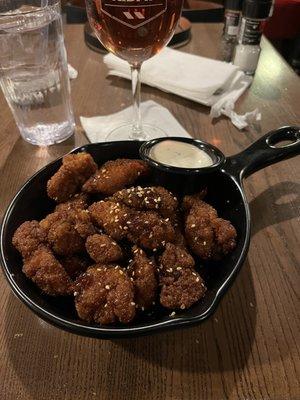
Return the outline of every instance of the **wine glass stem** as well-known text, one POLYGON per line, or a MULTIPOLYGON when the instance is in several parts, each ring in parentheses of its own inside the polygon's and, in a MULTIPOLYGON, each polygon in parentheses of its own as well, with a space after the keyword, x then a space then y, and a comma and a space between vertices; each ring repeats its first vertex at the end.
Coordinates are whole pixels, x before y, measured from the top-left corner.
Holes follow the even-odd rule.
POLYGON ((143 131, 142 124, 140 107, 141 91, 141 84, 140 77, 141 65, 139 64, 137 65, 131 65, 132 90, 133 96, 133 121, 132 130, 130 135, 130 139, 135 140, 143 140, 147 138, 143 131))

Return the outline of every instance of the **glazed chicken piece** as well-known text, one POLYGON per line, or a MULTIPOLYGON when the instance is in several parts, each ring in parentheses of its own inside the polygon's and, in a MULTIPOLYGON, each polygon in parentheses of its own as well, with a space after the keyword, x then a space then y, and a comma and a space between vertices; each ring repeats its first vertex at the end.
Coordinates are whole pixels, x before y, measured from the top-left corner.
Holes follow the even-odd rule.
POLYGON ((86 249, 90 257, 97 263, 104 264, 108 264, 116 262, 122 259, 123 256, 121 247, 111 238, 104 234, 95 234, 88 237, 85 244, 86 249))
POLYGON ((169 219, 163 219, 160 215, 153 211, 136 211, 131 218, 127 223, 129 228, 127 237, 129 241, 145 249, 150 249, 154 251, 165 246, 167 242, 173 242, 175 239, 175 231, 169 219))
POLYGON ((75 284, 75 289, 74 293, 76 310, 80 318, 88 322, 96 322, 104 325, 119 322, 126 324, 133 320, 135 313, 134 290, 133 284, 123 269, 118 266, 110 265, 101 265, 97 264, 91 267, 82 275, 78 279, 75 284))
POLYGON ((69 154, 63 157, 62 165, 56 173, 50 179, 47 184, 47 195, 58 203, 66 202, 68 200, 75 194, 80 191, 83 184, 97 169, 97 165, 90 154, 82 152, 83 153, 69 154))
POLYGON ((127 206, 136 210, 149 210, 156 211, 162 216, 166 218, 169 217, 173 217, 176 212, 178 205, 177 198, 170 192, 164 188, 159 186, 155 187, 146 187, 136 186, 138 187, 133 187, 116 192, 113 196, 113 199, 118 202, 123 203, 127 206))
POLYGON ((185 227, 185 236, 188 244, 193 253, 205 260, 213 259, 217 260, 230 253, 236 246, 236 231, 230 222, 221 218, 218 218, 217 211, 212 206, 202 201, 198 201, 190 210, 186 218, 185 227))
POLYGON ((72 280, 63 267, 55 257, 50 249, 44 246, 40 246, 37 250, 33 252, 31 256, 25 260, 23 267, 24 274, 29 278, 45 293, 52 296, 67 295, 72 294, 72 280))
POLYGON ((137 181, 137 179, 145 177, 149 174, 150 170, 146 163, 141 160, 129 159, 118 159, 113 161, 109 161, 102 165, 98 171, 92 176, 88 180, 82 187, 82 191, 89 193, 100 193, 106 195, 111 195, 123 188, 130 186, 137 181))
POLYGON ((114 240, 119 240, 126 237, 129 228, 128 222, 132 216, 132 211, 127 207, 119 203, 116 203, 112 201, 100 201, 93 204, 89 207, 89 211, 92 219, 95 224, 99 227, 103 229, 107 235, 111 236, 114 240))
POLYGON ((30 221, 26 221, 18 227, 13 236, 12 242, 15 248, 21 253, 22 257, 27 258, 36 250, 37 250, 40 245, 46 244, 47 240, 47 234, 45 230, 41 227, 38 221, 34 220, 30 221))
POLYGON ((128 273, 133 283, 135 291, 135 300, 137 307, 142 310, 150 308, 151 306, 155 304, 158 289, 158 285, 156 275, 156 268, 153 261, 150 260, 146 255, 144 251, 136 246, 134 246, 132 250, 133 250, 133 260, 129 266, 128 273))

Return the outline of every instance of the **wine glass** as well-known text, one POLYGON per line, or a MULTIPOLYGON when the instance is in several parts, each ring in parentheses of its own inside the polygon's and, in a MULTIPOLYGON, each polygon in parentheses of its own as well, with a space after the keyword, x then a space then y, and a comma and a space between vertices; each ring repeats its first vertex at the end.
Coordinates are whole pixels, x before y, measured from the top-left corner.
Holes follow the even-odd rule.
POLYGON ((156 54, 167 45, 174 32, 181 14, 183 0, 86 0, 87 13, 90 24, 99 40, 106 49, 129 63, 131 69, 134 119, 132 123, 129 123, 116 128, 106 137, 106 140, 122 140, 126 139, 139 140, 167 136, 165 132, 158 127, 146 124, 142 124, 140 108, 140 91, 141 87, 140 76, 141 66, 143 62, 156 54))

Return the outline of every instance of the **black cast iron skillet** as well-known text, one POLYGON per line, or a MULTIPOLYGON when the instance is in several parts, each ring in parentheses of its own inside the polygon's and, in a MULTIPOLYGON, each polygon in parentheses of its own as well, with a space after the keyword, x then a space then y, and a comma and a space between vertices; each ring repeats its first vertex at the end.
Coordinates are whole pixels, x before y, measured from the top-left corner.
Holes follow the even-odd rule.
MULTIPOLYGON (((261 138, 246 150, 234 156, 228 157, 220 170, 208 175, 205 183, 203 177, 195 179, 191 182, 187 182, 186 177, 177 176, 176 180, 172 182, 172 188, 179 196, 186 192, 195 191, 201 187, 204 183, 208 185, 208 193, 207 201, 216 207, 221 217, 231 220, 237 230, 238 236, 237 247, 231 255, 217 263, 204 263, 197 262, 197 266, 205 280, 208 288, 207 295, 190 309, 177 312, 174 317, 169 316, 169 312, 158 307, 150 315, 140 315, 130 325, 102 326, 84 323, 77 318, 72 298, 55 298, 42 294, 38 288, 21 272, 21 258, 11 243, 12 236, 16 228, 25 220, 40 219, 54 209, 54 203, 46 196, 46 182, 57 170, 61 164, 61 158, 46 166, 29 179, 16 195, 9 206, 3 220, 1 235, 1 250, 3 270, 5 275, 15 294, 40 317, 56 326, 77 334, 108 339, 124 337, 131 337, 191 325, 202 321, 210 316, 216 308, 218 303, 233 281, 246 256, 249 244, 250 234, 250 216, 249 209, 242 185, 242 179, 260 169, 277 162, 294 156, 300 153, 300 132, 298 127, 285 127, 268 134, 261 138), (288 139, 291 143, 282 147, 276 147, 279 143, 288 139)), ((139 150, 141 142, 131 141, 89 144, 72 151, 75 152, 88 151, 99 164, 111 159, 122 157, 135 158, 139 156, 139 150)), ((166 184, 165 176, 160 171, 155 172, 151 184, 166 184)))

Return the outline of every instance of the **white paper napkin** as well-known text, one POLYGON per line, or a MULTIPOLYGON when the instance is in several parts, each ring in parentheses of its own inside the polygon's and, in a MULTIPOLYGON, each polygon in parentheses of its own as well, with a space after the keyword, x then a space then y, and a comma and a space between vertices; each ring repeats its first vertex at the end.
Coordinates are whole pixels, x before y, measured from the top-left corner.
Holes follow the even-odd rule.
MULTIPOLYGON (((80 117, 81 124, 90 142, 99 142, 104 141, 106 136, 115 128, 125 123, 131 122, 133 117, 133 110, 131 106, 114 114, 103 116, 92 117, 90 118, 80 117)), ((143 122, 157 126, 159 120, 159 127, 170 134, 168 136, 173 136, 190 137, 190 136, 174 117, 169 110, 153 101, 151 100, 141 103, 141 113, 143 122)))
MULTIPOLYGON (((162 52, 145 62, 142 67, 141 79, 143 83, 197 102, 211 107, 211 117, 214 118, 222 114, 228 116, 234 124, 241 130, 240 126, 247 124, 248 116, 235 114, 235 118, 231 118, 231 114, 228 111, 229 107, 232 111, 236 101, 248 87, 252 83, 252 78, 244 74, 237 66, 220 61, 181 52, 166 47, 162 52)), ((130 71, 129 64, 125 61, 109 53, 104 58, 104 62, 109 69, 109 75, 114 75, 130 79, 130 71)), ((254 118, 257 116, 251 112, 249 116, 254 118)))
POLYGON ((74 67, 69 64, 68 65, 68 72, 70 80, 76 79, 78 76, 78 72, 74 67))

